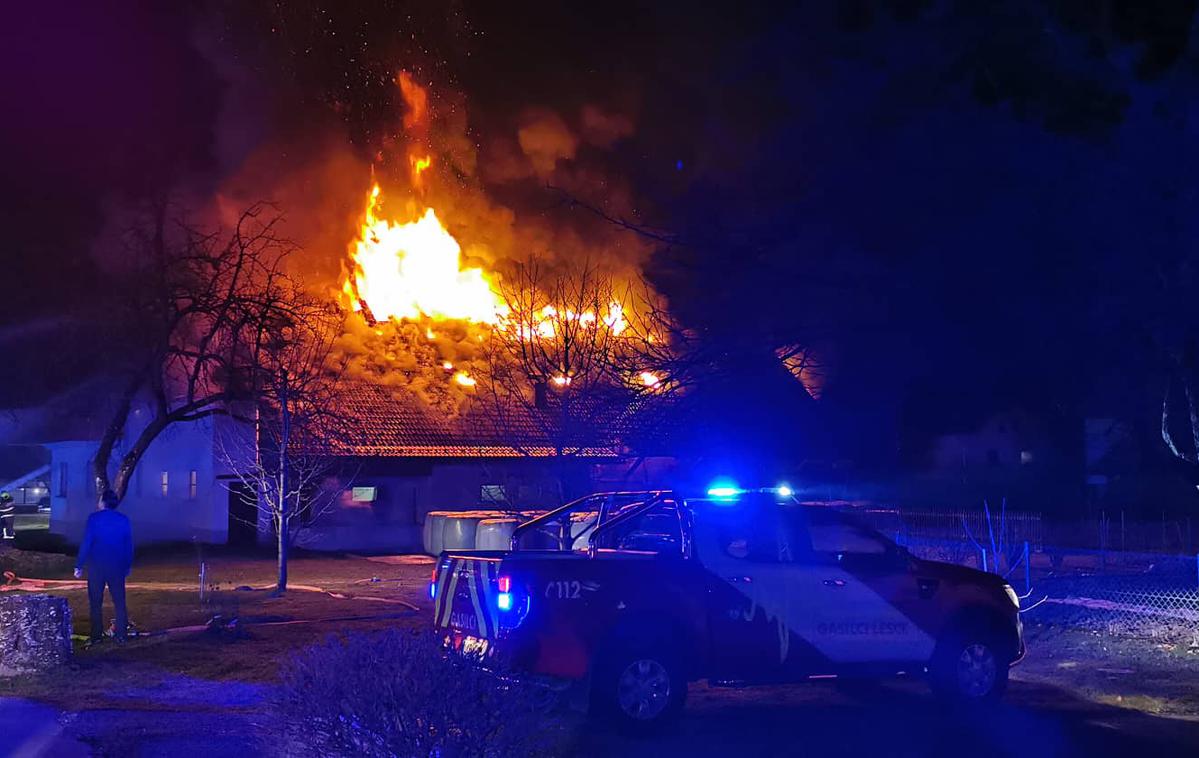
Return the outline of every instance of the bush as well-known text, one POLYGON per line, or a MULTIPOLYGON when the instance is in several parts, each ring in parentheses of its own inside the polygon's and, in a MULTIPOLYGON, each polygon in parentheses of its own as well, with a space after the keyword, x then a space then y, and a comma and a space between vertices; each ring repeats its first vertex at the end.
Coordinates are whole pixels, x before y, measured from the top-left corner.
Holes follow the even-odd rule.
POLYGON ((553 752, 552 739, 559 731, 555 718, 546 712, 544 691, 533 685, 508 682, 456 656, 447 656, 432 634, 396 631, 379 634, 351 635, 341 640, 332 639, 299 655, 285 667, 275 703, 284 732, 291 744, 318 755, 412 756, 446 758, 523 755, 553 752))

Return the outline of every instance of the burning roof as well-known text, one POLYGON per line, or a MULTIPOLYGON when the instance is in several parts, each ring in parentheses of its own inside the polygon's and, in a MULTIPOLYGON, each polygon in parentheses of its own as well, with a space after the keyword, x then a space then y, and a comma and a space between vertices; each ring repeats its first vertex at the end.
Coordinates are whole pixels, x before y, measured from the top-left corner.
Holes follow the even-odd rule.
POLYGON ((600 413, 584 426, 567 432, 561 429, 561 417, 553 406, 543 409, 514 405, 500 413, 485 403, 472 403, 457 417, 440 413, 411 393, 367 383, 357 383, 345 389, 343 414, 347 417, 346 428, 325 438, 326 452, 338 456, 365 457, 423 457, 476 458, 544 457, 566 454, 582 457, 618 457, 622 452, 625 438, 638 435, 642 422, 648 419, 635 412, 600 413))

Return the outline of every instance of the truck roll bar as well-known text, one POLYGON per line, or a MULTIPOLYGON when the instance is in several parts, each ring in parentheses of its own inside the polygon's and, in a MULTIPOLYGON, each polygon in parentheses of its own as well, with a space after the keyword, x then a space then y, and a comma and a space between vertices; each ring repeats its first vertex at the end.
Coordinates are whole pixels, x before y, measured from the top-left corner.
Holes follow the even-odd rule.
MULTIPOLYGON (((582 509, 585 505, 592 504, 592 508, 598 507, 598 516, 591 535, 593 546, 595 536, 605 527, 611 524, 623 523, 627 517, 644 512, 650 506, 658 503, 668 495, 673 494, 671 490, 654 490, 650 491, 620 491, 591 494, 570 502, 516 527, 510 539, 510 550, 520 551, 519 543, 520 537, 524 534, 574 511, 582 509), (610 507, 618 498, 642 497, 645 501, 629 512, 618 516, 609 521, 608 516, 610 507)), ((559 543, 563 545, 563 540, 559 536, 559 543)))

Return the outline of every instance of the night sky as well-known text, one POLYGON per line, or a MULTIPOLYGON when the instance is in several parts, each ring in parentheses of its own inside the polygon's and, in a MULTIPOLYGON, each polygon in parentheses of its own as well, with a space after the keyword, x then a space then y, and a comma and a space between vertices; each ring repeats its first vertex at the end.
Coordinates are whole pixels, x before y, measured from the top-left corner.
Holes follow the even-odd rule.
MULTIPOLYGON (((633 128, 605 149, 581 153, 577 161, 610 179, 580 199, 602 207, 619 195, 619 214, 669 233, 675 244, 656 244, 645 268, 689 323, 702 330, 741 367, 724 394, 762 390, 772 403, 801 405, 761 369, 770 346, 800 339, 823 346, 834 366, 821 423, 829 453, 884 460, 904 444, 897 423, 915 437, 977 422, 979 416, 1010 403, 1065 417, 1144 410, 1160 400, 1162 344, 1183 344, 1197 319, 1191 272, 1180 262, 1192 253, 1196 168, 1190 147, 1198 81, 1192 26, 1195 2, 943 2, 854 0, 840 3, 736 4, 715 12, 690 3, 226 2, 63 4, 7 10, 0 53, 5 78, 3 240, 7 326, 63 311, 105 280, 91 248, 113 205, 168 184, 196 197, 212 193, 265 145, 289 145, 288 161, 308 160, 305 145, 333 145, 367 165, 396 127, 402 111, 393 76, 404 67, 463 103, 483 164, 496 161, 494 135, 510 131, 535 108, 564 114, 573 128, 587 104, 628 119, 633 128)), ((527 213, 553 204, 541 183, 502 197, 527 213)))

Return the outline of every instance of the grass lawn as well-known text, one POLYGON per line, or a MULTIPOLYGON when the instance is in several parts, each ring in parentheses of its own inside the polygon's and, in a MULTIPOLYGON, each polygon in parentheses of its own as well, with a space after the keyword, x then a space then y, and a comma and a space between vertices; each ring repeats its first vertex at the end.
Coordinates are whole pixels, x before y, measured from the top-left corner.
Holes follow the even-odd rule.
MULTIPOLYGON (((282 597, 271 596, 276 570, 270 555, 240 555, 224 551, 206 551, 207 600, 200 602, 199 555, 190 549, 139 557, 128 592, 131 621, 146 635, 121 646, 108 642, 88 650, 77 644, 74 663, 50 674, 0 679, 0 695, 35 700, 61 709, 68 734, 103 754, 126 755, 152 743, 178 755, 209 744, 226 746, 213 755, 279 752, 269 741, 271 713, 266 707, 281 665, 295 653, 332 635, 429 625, 431 603, 426 592, 432 559, 301 555, 290 564, 290 590, 282 597), (208 632, 203 626, 216 614, 238 617, 244 624, 244 637, 208 632)), ((1100 714, 1104 729, 1152 736, 1190 728, 1199 714, 1199 654, 1188 648, 1163 649, 1151 642, 1027 620, 1029 656, 1014 672, 1006 719, 1033 718, 1058 730, 1067 743, 1100 714)), ((684 724, 673 734, 679 751, 693 753, 740 744, 745 734, 787 729, 799 719, 812 731, 843 722, 845 730, 862 720, 917 719, 931 735, 943 727, 920 681, 890 687, 896 693, 876 702, 842 694, 832 683, 728 690, 695 684, 684 724)), ((0 570, 15 570, 19 576, 70 581, 70 558, 43 554, 15 555, 0 553, 0 570)), ((575 753, 651 754, 648 748, 579 725, 575 753)), ((76 634, 88 634, 86 591, 78 584, 58 584, 46 590, 69 600, 76 634)), ((1000 736, 1016 728, 1005 722, 991 731, 1000 736)), ((834 742, 845 737, 840 727, 827 737, 834 742)), ((779 747, 762 736, 762 749, 779 747)), ((112 619, 111 603, 106 603, 105 620, 112 619)))
MULTIPOLYGON (((356 557, 301 557, 290 562, 289 590, 283 597, 274 597, 275 567, 271 558, 222 553, 204 556, 208 578, 205 602, 201 603, 198 560, 159 555, 140 560, 129 580, 128 603, 130 620, 143 635, 121 647, 109 641, 89 649, 77 642, 75 664, 58 674, 0 679, 0 693, 37 698, 66 709, 93 707, 106 699, 106 693, 123 691, 131 681, 146 678, 150 671, 206 680, 267 683, 274 679, 280 666, 293 653, 335 634, 427 625, 429 604, 427 590, 431 559, 371 559, 356 557), (215 614, 241 619, 243 637, 210 633, 202 628, 215 614)), ((46 591, 66 598, 71 606, 75 635, 85 638, 89 627, 86 589, 75 584, 51 585, 46 591)), ((71 579, 69 561, 66 566, 37 578, 71 579)), ((106 628, 113 618, 111 603, 106 600, 104 612, 106 628)))

